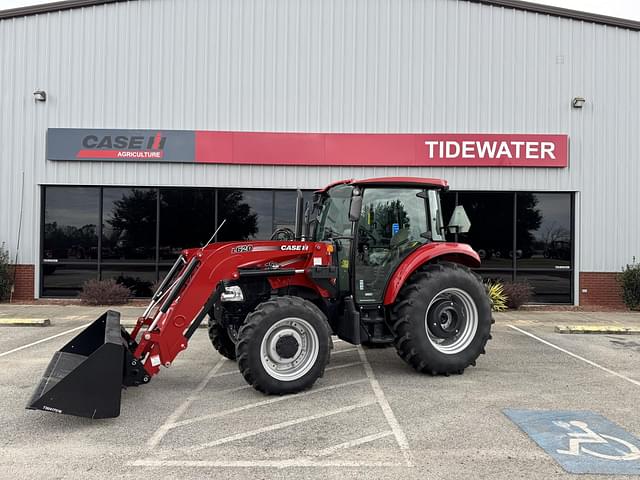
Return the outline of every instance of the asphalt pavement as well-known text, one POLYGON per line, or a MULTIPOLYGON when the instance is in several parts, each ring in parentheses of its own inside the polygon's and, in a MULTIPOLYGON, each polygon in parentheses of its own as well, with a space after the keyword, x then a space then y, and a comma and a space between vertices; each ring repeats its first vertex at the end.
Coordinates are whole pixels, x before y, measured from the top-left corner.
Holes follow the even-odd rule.
MULTIPOLYGON (((54 352, 105 308, 70 306, 0 306, 0 317, 49 317, 52 324, 47 327, 0 326, 0 478, 187 478, 312 478, 555 479, 575 477, 503 413, 505 409, 540 411, 587 411, 600 414, 636 438, 640 438, 640 414, 636 403, 640 392, 640 335, 567 335, 553 332, 558 324, 591 323, 640 326, 640 314, 583 312, 517 312, 498 315, 486 354, 461 376, 434 377, 417 374, 400 360, 393 349, 366 349, 337 341, 327 371, 311 390, 294 396, 268 397, 247 387, 234 362, 222 358, 212 349, 205 331, 200 330, 170 368, 162 370, 149 385, 123 390, 121 415, 114 419, 94 420, 23 409, 54 352)), ((640 461, 619 445, 610 454, 612 469, 619 464, 640 469, 640 461)), ((135 319, 142 309, 135 307, 120 307, 126 324, 135 319)), ((586 474, 580 478, 631 478, 586 474)), ((579 442, 574 459, 587 455, 579 442)))

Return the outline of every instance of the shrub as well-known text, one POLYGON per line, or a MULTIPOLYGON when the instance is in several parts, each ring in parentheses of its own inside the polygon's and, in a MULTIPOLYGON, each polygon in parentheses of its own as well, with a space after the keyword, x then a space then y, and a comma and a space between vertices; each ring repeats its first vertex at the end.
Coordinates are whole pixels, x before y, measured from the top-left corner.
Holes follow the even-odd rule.
POLYGON ((8 250, 5 247, 4 242, 0 247, 0 301, 5 300, 10 297, 13 280, 13 271, 10 265, 10 259, 8 250))
POLYGON ((492 282, 490 281, 486 283, 487 292, 491 301, 492 307, 492 311, 497 312, 505 311, 507 307, 506 304, 507 298, 504 292, 502 283, 498 282, 492 282))
POLYGON ((622 299, 627 307, 632 310, 640 310, 640 264, 636 262, 635 256, 630 264, 628 264, 618 276, 622 289, 622 299))
POLYGON ((106 280, 89 280, 84 283, 80 295, 82 302, 89 305, 117 305, 127 303, 131 294, 129 289, 112 279, 106 280))
POLYGON ((531 299, 532 293, 532 286, 527 282, 520 281, 518 282, 505 282, 503 286, 504 294, 506 295, 507 299, 506 303, 508 308, 517 310, 531 299))

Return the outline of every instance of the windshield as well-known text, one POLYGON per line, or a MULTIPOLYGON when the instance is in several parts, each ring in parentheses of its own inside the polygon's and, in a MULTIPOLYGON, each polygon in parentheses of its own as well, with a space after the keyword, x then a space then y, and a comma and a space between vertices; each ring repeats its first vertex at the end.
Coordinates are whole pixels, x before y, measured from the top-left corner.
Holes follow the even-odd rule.
POLYGON ((328 240, 337 236, 350 236, 352 224, 349 218, 349 211, 353 186, 346 185, 339 185, 330 189, 320 202, 320 205, 314 205, 314 211, 317 215, 315 218, 315 229, 312 236, 314 241, 319 241, 328 240))

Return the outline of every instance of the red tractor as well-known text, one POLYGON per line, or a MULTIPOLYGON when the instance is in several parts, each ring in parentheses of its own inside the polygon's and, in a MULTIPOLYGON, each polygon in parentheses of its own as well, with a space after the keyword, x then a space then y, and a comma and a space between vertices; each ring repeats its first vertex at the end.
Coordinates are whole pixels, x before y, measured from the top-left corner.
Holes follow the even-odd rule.
POLYGON ((376 346, 394 345, 400 357, 418 371, 435 375, 460 374, 484 352, 492 324, 490 300, 479 277, 468 268, 480 266, 479 256, 469 245, 445 241, 446 231, 465 231, 470 226, 463 208, 457 207, 448 226, 443 225, 439 192, 448 188, 444 180, 419 178, 378 178, 340 181, 316 192, 312 204, 303 209, 301 193, 297 197, 295 230, 279 229, 270 240, 215 243, 183 251, 131 333, 121 327, 119 314, 109 310, 55 354, 27 408, 98 418, 119 416, 121 387, 145 384, 163 367, 169 367, 180 352, 187 348, 189 340, 206 316, 209 320, 209 335, 216 350, 227 358, 237 360, 241 374, 250 385, 267 394, 290 394, 309 388, 323 374, 331 353, 333 333, 350 344, 376 346))

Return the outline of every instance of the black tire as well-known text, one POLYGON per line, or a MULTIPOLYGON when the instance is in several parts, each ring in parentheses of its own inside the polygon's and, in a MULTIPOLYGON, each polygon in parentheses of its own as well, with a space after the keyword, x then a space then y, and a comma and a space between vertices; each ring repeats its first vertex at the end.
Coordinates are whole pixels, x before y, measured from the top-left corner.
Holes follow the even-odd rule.
POLYGON ((310 388, 318 378, 322 377, 329 358, 331 347, 330 329, 325 315, 316 305, 299 297, 284 296, 271 299, 258 305, 254 311, 249 314, 239 331, 236 350, 239 368, 246 381, 256 389, 267 394, 276 394, 280 395, 294 393, 310 388), (294 328, 300 328, 307 332, 305 335, 307 350, 318 354, 310 353, 305 357, 300 343, 294 339, 295 345, 282 346, 290 349, 285 355, 278 349, 282 339, 293 339, 294 335, 282 335, 276 343, 275 351, 285 359, 298 359, 301 367, 291 366, 294 371, 288 378, 277 378, 273 376, 280 374, 269 362, 276 363, 271 357, 263 362, 262 348, 273 344, 278 331, 293 331, 294 328), (296 321, 288 319, 298 319, 297 326, 293 327, 286 324, 296 321), (297 353, 290 353, 295 349, 297 353), (301 370, 295 372, 296 367, 301 370))
POLYGON ((213 346, 219 354, 231 360, 236 360, 236 347, 226 328, 221 325, 210 315, 208 323, 208 331, 209 337, 213 346))
POLYGON ((392 310, 393 328, 395 336, 394 343, 399 356, 419 372, 435 375, 441 374, 462 373, 467 366, 474 365, 480 354, 484 354, 487 341, 491 338, 490 332, 492 321, 490 301, 480 277, 465 267, 454 263, 444 262, 425 266, 413 275, 402 288, 392 310), (430 315, 427 327, 427 310, 430 306, 430 315), (477 322, 473 321, 474 305, 477 322))

